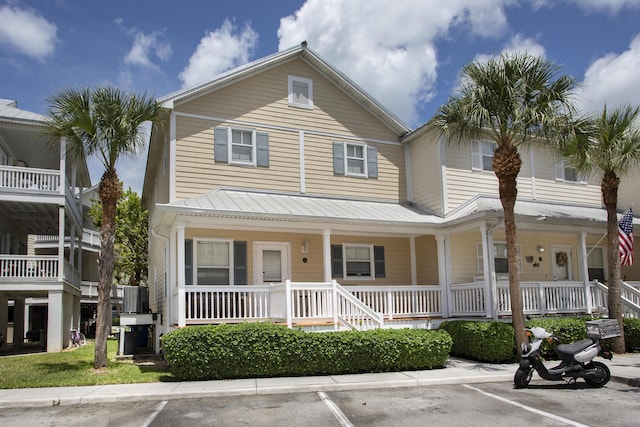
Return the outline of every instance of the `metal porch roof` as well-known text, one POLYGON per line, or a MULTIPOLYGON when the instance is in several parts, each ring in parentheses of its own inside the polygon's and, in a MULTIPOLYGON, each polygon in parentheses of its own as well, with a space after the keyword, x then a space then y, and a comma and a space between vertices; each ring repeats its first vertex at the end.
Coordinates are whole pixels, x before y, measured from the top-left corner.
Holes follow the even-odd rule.
POLYGON ((335 222, 379 223, 404 225, 441 224, 442 218, 407 205, 389 202, 362 200, 349 200, 315 196, 252 191, 239 189, 220 188, 197 197, 158 206, 161 210, 184 214, 267 219, 286 221, 335 222))

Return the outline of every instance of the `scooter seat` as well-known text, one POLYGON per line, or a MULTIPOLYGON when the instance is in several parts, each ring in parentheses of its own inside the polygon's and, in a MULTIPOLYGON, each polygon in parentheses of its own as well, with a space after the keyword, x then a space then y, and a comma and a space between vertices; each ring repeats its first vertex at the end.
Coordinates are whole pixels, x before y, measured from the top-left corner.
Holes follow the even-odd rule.
POLYGON ((573 355, 583 350, 593 344, 593 340, 589 339, 584 339, 571 344, 562 344, 557 346, 555 350, 557 354, 573 355))

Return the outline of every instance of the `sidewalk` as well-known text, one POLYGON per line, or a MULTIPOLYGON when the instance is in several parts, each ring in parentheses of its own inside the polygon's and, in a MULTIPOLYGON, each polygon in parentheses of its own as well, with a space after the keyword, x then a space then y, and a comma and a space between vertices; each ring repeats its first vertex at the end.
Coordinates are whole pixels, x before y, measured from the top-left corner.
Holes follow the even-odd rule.
MULTIPOLYGON (((0 390, 0 408, 17 407, 42 407, 51 406, 131 401, 134 400, 166 400, 170 399, 241 395, 291 393, 401 387, 416 387, 440 384, 465 384, 489 382, 507 382, 510 388, 518 364, 491 364, 451 358, 445 368, 419 371, 306 377, 269 378, 208 381, 175 382, 47 388, 12 389, 0 390)), ((605 361, 611 370, 613 381, 621 382, 640 388, 640 353, 614 356, 613 361, 605 361)), ((532 381, 541 381, 535 373, 532 381)))

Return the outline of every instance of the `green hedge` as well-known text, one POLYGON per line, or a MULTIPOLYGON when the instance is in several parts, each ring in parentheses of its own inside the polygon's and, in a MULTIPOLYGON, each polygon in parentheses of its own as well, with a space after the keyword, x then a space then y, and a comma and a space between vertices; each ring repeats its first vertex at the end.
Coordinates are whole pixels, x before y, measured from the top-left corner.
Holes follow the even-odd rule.
POLYGON ((441 324, 439 328, 449 333, 453 339, 453 343, 451 354, 456 356, 480 361, 498 363, 510 361, 514 360, 514 330, 512 326, 506 323, 493 321, 474 321, 457 320, 453 321, 446 321, 441 324))
POLYGON ((636 318, 624 318, 623 321, 624 325, 625 343, 627 352, 636 352, 640 351, 640 319, 636 318))
POLYGON ((452 345, 452 339, 447 332, 415 329, 383 330, 317 333, 310 333, 265 323, 245 323, 236 325, 196 326, 184 328, 165 334, 162 339, 163 351, 172 375, 181 380, 194 380, 284 376, 320 375, 426 369, 444 365, 452 345))

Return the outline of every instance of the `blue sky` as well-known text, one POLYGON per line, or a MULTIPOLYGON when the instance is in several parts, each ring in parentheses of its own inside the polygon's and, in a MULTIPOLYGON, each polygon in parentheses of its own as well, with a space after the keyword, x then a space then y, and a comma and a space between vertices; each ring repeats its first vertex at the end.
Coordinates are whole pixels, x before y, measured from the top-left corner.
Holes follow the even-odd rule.
MULTIPOLYGON (((584 113, 600 111, 604 105, 640 104, 640 0, 301 0, 167 1, 119 0, 101 1, 79 0, 0 0, 0 98, 18 100, 18 107, 46 115, 48 98, 63 88, 112 84, 136 92, 148 92, 159 97, 184 87, 209 80, 219 73, 307 40, 309 47, 343 72, 413 128, 425 122, 456 89, 459 70, 469 62, 504 52, 526 51, 559 64, 563 73, 573 75, 582 85, 577 102, 584 113)), ((140 193, 144 168, 144 152, 139 160, 121 162, 117 169, 124 183, 140 193)), ((90 161, 93 183, 97 183, 102 172, 101 167, 90 161)))

